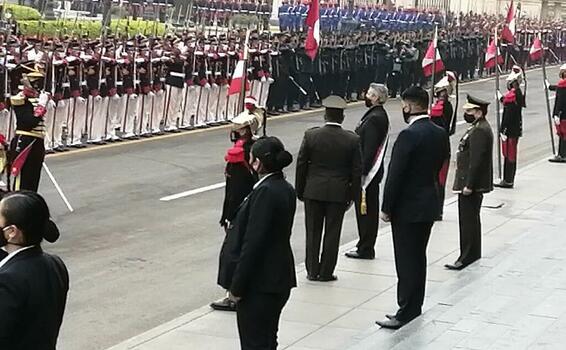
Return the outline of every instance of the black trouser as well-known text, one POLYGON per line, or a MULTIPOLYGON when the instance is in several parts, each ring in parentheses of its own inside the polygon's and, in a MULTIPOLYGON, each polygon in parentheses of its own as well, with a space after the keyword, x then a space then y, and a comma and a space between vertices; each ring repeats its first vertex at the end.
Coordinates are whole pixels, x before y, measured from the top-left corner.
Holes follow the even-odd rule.
POLYGON ((563 158, 566 158, 566 138, 559 137, 558 155, 563 158))
POLYGON ((460 244, 460 257, 456 260, 467 266, 468 265, 481 258, 481 222, 480 213, 483 197, 482 193, 473 192, 472 194, 466 196, 461 193, 458 198, 459 216, 460 244))
POLYGON ((248 293, 237 305, 237 322, 240 339, 241 350, 276 350, 278 345, 277 340, 277 334, 281 312, 290 297, 290 292, 276 294, 278 293, 248 293))
POLYGON ((318 276, 329 277, 333 275, 337 261, 341 231, 346 207, 345 203, 324 202, 320 201, 305 199, 306 244, 306 267, 308 275, 314 277, 318 276), (324 228, 324 238, 322 246, 322 254, 320 254, 323 228, 324 228))
POLYGON ((10 159, 13 167, 18 157, 29 145, 33 144, 21 169, 19 176, 14 178, 11 186, 13 191, 23 190, 38 191, 42 167, 45 155, 44 140, 30 136, 18 135, 11 140, 10 151, 10 159))
POLYGON ((398 280, 397 291, 397 299, 399 307, 396 317, 400 322, 408 322, 417 317, 422 313, 422 306, 424 301, 426 280, 427 261, 426 254, 426 249, 433 224, 432 222, 416 223, 392 221, 392 227, 395 261, 398 280))
POLYGON ((375 246, 378 232, 379 216, 379 182, 375 178, 369 185, 366 190, 366 196, 367 214, 362 216, 360 211, 361 205, 361 190, 355 200, 355 206, 359 240, 357 244, 357 252, 361 255, 371 257, 375 257, 375 246))
POLYGON ((277 78, 276 78, 269 88, 268 102, 268 106, 270 110, 275 110, 282 109, 284 105, 286 98, 286 92, 288 88, 287 81, 289 80, 288 76, 282 76, 277 78))

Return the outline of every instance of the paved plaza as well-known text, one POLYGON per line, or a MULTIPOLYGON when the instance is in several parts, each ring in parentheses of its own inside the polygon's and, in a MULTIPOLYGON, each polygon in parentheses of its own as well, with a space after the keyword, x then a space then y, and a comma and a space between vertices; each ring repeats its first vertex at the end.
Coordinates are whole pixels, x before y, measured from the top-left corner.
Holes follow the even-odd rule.
MULTIPOLYGON (((396 281, 391 234, 388 227, 382 227, 378 241, 377 260, 363 261, 340 258, 337 270, 339 281, 328 283, 307 282, 303 268, 298 271, 299 287, 293 290, 291 298, 283 312, 279 335, 280 349, 297 350, 368 349, 562 349, 566 343, 566 232, 564 228, 566 224, 566 167, 541 161, 521 170, 515 190, 498 190, 485 197, 483 213, 483 259, 460 272, 446 271, 443 265, 454 261, 458 255, 457 205, 454 199, 446 203, 445 220, 435 225, 428 250, 429 264, 426 301, 423 315, 398 331, 381 329, 375 325, 375 321, 396 310, 396 281)), ((213 311, 206 306, 120 344, 110 349, 164 350, 189 349, 239 350, 235 314, 213 311)), ((342 247, 343 252, 352 247, 353 243, 342 247)))

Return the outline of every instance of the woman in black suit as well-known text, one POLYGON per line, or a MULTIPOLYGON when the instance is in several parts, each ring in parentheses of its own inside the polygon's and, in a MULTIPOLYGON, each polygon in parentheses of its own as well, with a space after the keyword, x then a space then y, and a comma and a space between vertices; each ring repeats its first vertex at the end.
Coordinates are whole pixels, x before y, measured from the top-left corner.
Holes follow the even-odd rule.
POLYGON ((286 181, 282 170, 292 162, 292 155, 285 150, 280 140, 274 137, 265 137, 258 140, 252 147, 250 160, 252 168, 259 174, 260 179, 248 197, 244 201, 227 229, 227 235, 221 251, 218 283, 230 292, 230 298, 237 302, 237 320, 242 350, 262 349, 269 350, 277 348, 277 334, 280 314, 290 295, 290 290, 296 286, 295 266, 290 241, 296 205, 296 195, 292 186, 286 181))
POLYGON ((0 202, 0 246, 9 254, 0 261, 0 349, 21 350, 55 350, 58 336, 63 317, 69 285, 68 271, 60 258, 43 252, 41 246, 43 239, 54 241, 59 234, 56 226, 50 219, 48 206, 43 198, 37 193, 25 191, 7 195, 0 202))

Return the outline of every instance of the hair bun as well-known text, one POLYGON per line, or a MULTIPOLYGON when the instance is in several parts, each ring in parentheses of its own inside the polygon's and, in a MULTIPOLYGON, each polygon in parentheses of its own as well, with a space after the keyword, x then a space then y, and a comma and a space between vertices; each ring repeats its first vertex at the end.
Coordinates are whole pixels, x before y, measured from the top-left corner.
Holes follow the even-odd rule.
POLYGON ((288 151, 284 150, 280 152, 279 152, 276 157, 276 162, 279 168, 282 169, 286 167, 292 163, 293 159, 292 155, 288 151))
POLYGON ((43 238, 47 241, 51 243, 53 243, 57 241, 60 236, 60 233, 58 228, 56 224, 50 219, 46 222, 46 223, 43 235, 43 238))

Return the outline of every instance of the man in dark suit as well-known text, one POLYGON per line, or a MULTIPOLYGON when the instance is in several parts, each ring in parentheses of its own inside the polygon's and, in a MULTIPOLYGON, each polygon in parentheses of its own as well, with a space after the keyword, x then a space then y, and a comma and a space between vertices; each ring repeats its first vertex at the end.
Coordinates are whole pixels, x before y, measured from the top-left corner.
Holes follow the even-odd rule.
POLYGON ((451 270, 461 270, 481 257, 481 228, 480 211, 484 193, 490 193, 493 189, 493 165, 492 157, 494 136, 490 125, 486 118, 488 103, 468 95, 468 101, 463 107, 465 111, 465 121, 472 124, 460 141, 457 157, 457 168, 453 190, 458 194, 460 241, 460 256, 454 264, 448 264, 444 266, 451 270))
POLYGON ((387 315, 388 320, 375 322, 383 328, 398 329, 421 314, 425 293, 427 260, 426 249, 433 224, 440 211, 440 198, 438 188, 438 174, 449 151, 448 133, 431 121, 427 113, 429 99, 427 91, 419 87, 411 87, 402 94, 403 118, 410 125, 399 134, 394 145, 385 186, 381 216, 383 220, 391 222, 398 284, 397 288, 399 309, 395 315, 387 315))
POLYGON ((362 118, 356 129, 356 133, 359 135, 362 155, 362 169, 361 186, 356 192, 355 203, 359 240, 355 250, 346 253, 346 257, 361 259, 375 259, 374 247, 377 239, 379 218, 379 188, 384 172, 384 157, 388 143, 389 121, 387 113, 383 106, 388 97, 388 89, 382 84, 371 83, 367 92, 365 100, 369 109, 362 118))
POLYGON ((306 131, 298 156, 296 174, 296 188, 298 199, 305 202, 306 240, 306 260, 307 278, 312 281, 332 281, 338 279, 333 274, 336 265, 343 219, 346 211, 360 185, 361 162, 360 158, 359 139, 355 133, 342 129, 341 125, 344 119, 345 100, 337 96, 330 96, 322 102, 326 108, 325 115, 326 126, 319 128, 313 128, 306 131), (320 255, 323 227, 325 232, 322 253, 320 255))

